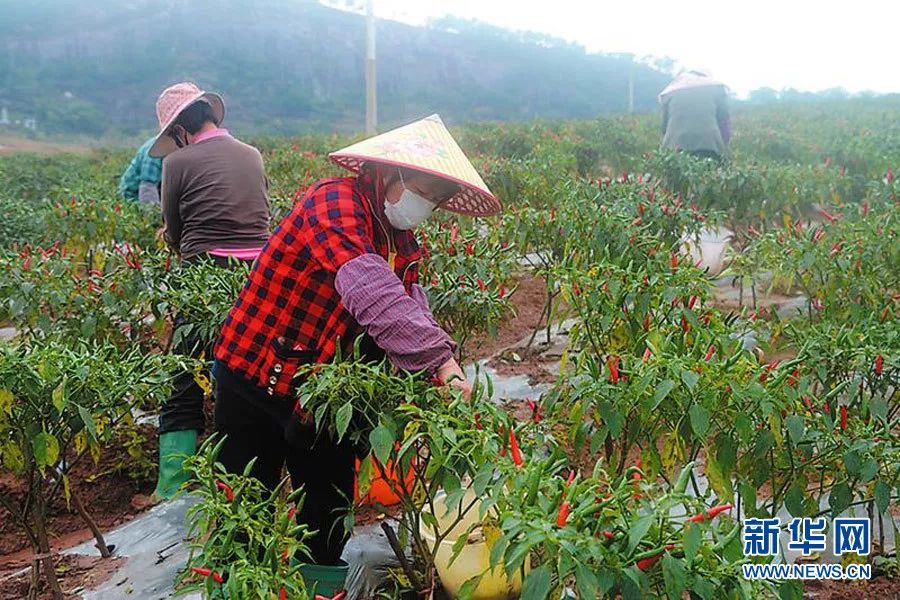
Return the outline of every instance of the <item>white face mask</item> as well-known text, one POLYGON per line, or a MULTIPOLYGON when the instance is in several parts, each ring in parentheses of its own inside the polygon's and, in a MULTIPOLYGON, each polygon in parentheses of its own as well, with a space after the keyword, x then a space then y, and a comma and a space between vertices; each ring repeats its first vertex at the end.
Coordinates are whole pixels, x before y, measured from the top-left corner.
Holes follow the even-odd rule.
POLYGON ((384 200, 385 215, 392 226, 400 230, 410 230, 424 222, 435 210, 436 204, 430 201, 406 188, 401 174, 400 178, 403 189, 398 202, 394 203, 384 200))

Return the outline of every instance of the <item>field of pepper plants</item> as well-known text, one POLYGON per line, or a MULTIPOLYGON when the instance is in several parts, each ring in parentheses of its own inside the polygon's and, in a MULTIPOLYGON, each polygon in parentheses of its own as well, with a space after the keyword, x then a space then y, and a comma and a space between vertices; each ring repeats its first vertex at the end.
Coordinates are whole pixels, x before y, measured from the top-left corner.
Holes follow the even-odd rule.
MULTIPOLYGON (((657 116, 605 117, 586 122, 463 125, 453 132, 504 206, 503 216, 482 221, 440 214, 417 232, 424 257, 420 273, 437 319, 458 341, 460 359, 498 377, 502 366, 530 374, 535 394, 525 399, 505 398, 483 371, 469 401, 421 376, 358 361, 351 346, 332 364, 310 367, 299 397, 320 428, 365 447, 358 476, 359 502, 340 508, 350 529, 368 512, 382 513, 398 560, 376 597, 545 598, 866 598, 899 594, 895 531, 900 522, 900 238, 900 101, 885 99, 746 110, 736 115, 732 155, 725 165, 658 151, 657 116), (780 517, 785 532, 790 518, 842 515, 872 518, 870 555, 844 554, 829 561, 872 565, 869 582, 749 581, 741 566, 784 559, 745 556, 741 524, 745 519, 780 517), (731 235, 723 272, 685 250, 685 242, 725 227, 731 235), (393 506, 364 500, 375 483, 391 488, 393 506), (473 551, 484 559, 451 582, 473 551)), ((0 158, 0 195, 5 209, 0 228, 0 323, 9 338, 0 345, 0 553, 28 572, 0 583, 1 597, 61 598, 73 591, 58 550, 65 533, 86 528, 110 561, 104 530, 135 508, 96 501, 112 486, 146 494, 155 479, 155 432, 143 418, 156 412, 176 374, 189 370, 208 391, 203 361, 178 354, 188 333, 212 341, 247 273, 181 265, 157 240, 160 211, 116 199, 116 181, 130 153, 111 150, 88 155, 45 157, 19 155, 0 158), (174 324, 177 311, 189 315, 194 332, 174 324)), ((300 571, 307 529, 292 519, 304 490, 265 491, 255 481, 223 473, 213 437, 190 462, 198 503, 188 516, 195 541, 176 588, 217 598, 314 598, 300 571)), ((274 224, 317 178, 341 174, 325 155, 350 141, 334 135, 252 141, 264 152, 274 224)))

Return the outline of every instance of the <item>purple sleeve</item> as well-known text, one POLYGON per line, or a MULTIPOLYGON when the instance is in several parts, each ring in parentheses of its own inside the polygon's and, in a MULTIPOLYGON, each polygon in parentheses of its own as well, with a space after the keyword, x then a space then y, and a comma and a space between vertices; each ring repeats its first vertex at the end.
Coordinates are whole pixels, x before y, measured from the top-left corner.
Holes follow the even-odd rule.
POLYGON ((407 294, 401 282, 381 256, 368 253, 355 258, 347 262, 338 269, 335 281, 335 287, 346 309, 386 353, 391 363, 398 368, 412 372, 434 372, 452 357, 455 346, 450 338, 435 322, 429 308, 423 290, 413 288, 414 295, 421 296, 416 299, 407 294))

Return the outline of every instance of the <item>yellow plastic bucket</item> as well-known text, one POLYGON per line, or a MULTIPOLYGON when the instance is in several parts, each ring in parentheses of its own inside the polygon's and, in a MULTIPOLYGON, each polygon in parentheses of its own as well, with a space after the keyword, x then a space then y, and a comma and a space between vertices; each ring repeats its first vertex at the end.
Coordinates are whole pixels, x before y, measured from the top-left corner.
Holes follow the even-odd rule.
MULTIPOLYGON (((472 595, 472 600, 510 600, 519 597, 522 586, 522 578, 518 573, 510 580, 506 575, 502 564, 490 571, 490 558, 491 548, 486 540, 473 541, 466 544, 451 565, 454 544, 461 535, 466 535, 469 528, 479 521, 479 505, 477 504, 465 514, 461 520, 442 541, 436 552, 435 565, 443 587, 452 598, 457 598, 462 587, 469 580, 483 573, 483 577, 472 595)), ((449 514, 444 503, 446 496, 440 492, 434 500, 435 517, 438 523, 438 532, 442 533, 459 517, 460 509, 459 505, 451 507, 449 514)), ((420 524, 420 534, 426 543, 433 549, 436 541, 436 532, 421 519, 420 524)), ((462 508, 468 507, 476 497, 470 488, 463 497, 462 508)), ((422 511, 431 512, 427 505, 422 511)))

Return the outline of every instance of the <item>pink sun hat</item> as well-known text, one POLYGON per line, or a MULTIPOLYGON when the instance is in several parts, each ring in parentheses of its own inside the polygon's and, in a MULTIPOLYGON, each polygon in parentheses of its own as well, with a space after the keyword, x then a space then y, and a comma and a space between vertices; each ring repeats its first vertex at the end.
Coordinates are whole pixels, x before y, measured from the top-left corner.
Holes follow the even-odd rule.
POLYGON ((167 133, 172 124, 182 112, 197 101, 206 101, 212 108, 216 126, 220 125, 225 115, 225 106, 223 98, 217 93, 203 91, 195 84, 191 82, 181 82, 166 88, 160 95, 156 104, 156 110, 160 128, 155 140, 149 151, 150 157, 163 157, 177 149, 175 142, 167 133))

